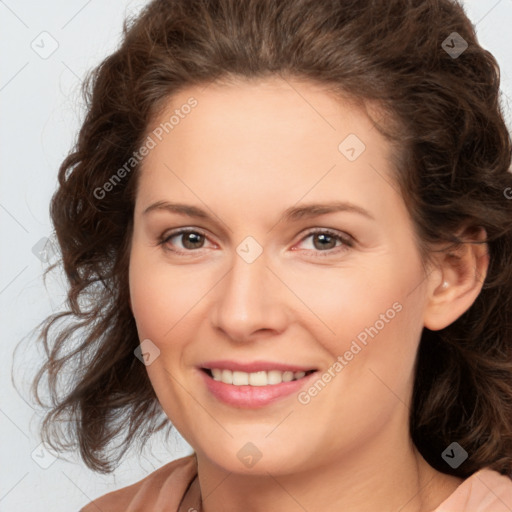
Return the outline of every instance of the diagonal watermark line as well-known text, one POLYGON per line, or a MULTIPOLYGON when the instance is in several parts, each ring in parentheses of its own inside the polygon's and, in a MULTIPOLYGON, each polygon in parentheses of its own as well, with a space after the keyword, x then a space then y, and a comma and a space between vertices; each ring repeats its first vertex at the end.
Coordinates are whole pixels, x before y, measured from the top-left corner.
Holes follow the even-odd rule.
POLYGON ((19 479, 17 483, 13 486, 1 497, 0 496, 0 501, 1 501, 6 498, 13 489, 30 473, 28 471, 24 476, 19 479))
POLYGON ((374 376, 378 378, 384 386, 386 386, 391 393, 393 393, 398 400, 403 403, 405 407, 406 407, 410 410, 409 406, 387 385, 371 368, 368 368, 370 372, 374 374, 374 376))
POLYGON ((369 166, 386 182, 397 194, 401 196, 401 193, 394 183, 389 180, 381 173, 370 163, 369 162, 369 166))
POLYGON ((477 475, 475 475, 478 479, 489 491, 493 493, 495 497, 501 501, 508 509, 508 510, 512 511, 512 507, 510 503, 506 503, 502 500, 500 496, 497 495, 486 483, 477 475))
POLYGON ((171 328, 164 334, 164 339, 169 333, 192 309, 197 306, 198 303, 203 300, 206 295, 233 269, 230 268, 227 272, 223 274, 219 280, 207 291, 198 299, 194 305, 189 308, 182 316, 181 318, 177 320, 171 328))
POLYGON ((374 118, 372 117, 370 117, 370 121, 372 125, 369 131, 371 131, 378 128, 380 126, 380 122, 388 116, 390 115, 384 111, 383 111, 381 115, 379 116, 378 120, 374 120, 374 118))
POLYGON ((28 439, 29 439, 29 436, 13 421, 1 408, 0 411, 15 427, 28 439))
POLYGON ((0 206, 15 222, 28 234, 30 232, 11 214, 1 203, 0 206))
POLYGON ((215 80, 212 80, 209 82, 201 89, 200 94, 203 94, 205 90, 209 87, 214 83, 215 83, 215 80))
POLYGON ((283 79, 300 97, 318 114, 332 129, 336 131, 336 127, 335 129, 327 120, 324 116, 322 116, 318 110, 294 87, 284 78, 283 79))
POLYGON ((307 512, 307 510, 293 495, 289 493, 287 489, 283 487, 275 477, 267 471, 267 473, 279 486, 284 491, 297 503, 297 505, 301 507, 301 509, 307 512))
POLYGON ((490 13, 491 12, 500 4, 502 0, 498 0, 496 4, 481 18, 475 23, 475 27, 477 25, 487 17, 490 13))
POLYGON ((70 18, 61 28, 61 30, 65 28, 83 9, 93 0, 89 0, 70 18))
POLYGON ((62 64, 79 80, 81 80, 81 77, 75 72, 62 60, 61 59, 62 64))
POLYGON ((9 79, 1 88, 0 86, 0 92, 19 74, 29 63, 28 61, 9 79))
POLYGON ((203 496, 205 497, 201 496, 202 503, 204 503, 208 497, 212 495, 220 485, 224 483, 227 478, 233 473, 231 472, 230 472, 211 490, 207 495, 203 496))
MULTIPOLYGON (((297 200, 294 204, 293 206, 297 205, 306 195, 310 193, 312 189, 316 187, 332 170, 336 165, 335 163, 330 169, 313 184, 310 188, 310 189, 305 192, 302 197, 297 200)), ((281 221, 279 221, 273 225, 267 232, 268 233, 274 229, 277 224, 281 221)))
POLYGON ((224 431, 233 439, 233 435, 214 417, 196 398, 177 380, 171 373, 171 372, 164 367, 165 372, 174 380, 175 380, 178 385, 201 407, 224 431))
POLYGON ((22 24, 28 29, 29 27, 11 8, 6 4, 4 0, 0 0, 0 3, 4 5, 22 24))
POLYGON ((266 438, 272 434, 289 416, 295 411, 293 410, 278 423, 269 433, 265 435, 265 439, 266 438))
POLYGON ((67 479, 87 498, 91 503, 88 505, 92 504, 101 512, 109 512, 99 507, 96 503, 92 503, 92 499, 72 480, 63 470, 62 472, 67 479))
POLYGON ((28 265, 27 265, 5 286, 1 291, 0 289, 0 294, 1 294, 17 279, 28 267, 28 265))
POLYGON ((423 486, 418 490, 418 492, 413 495, 403 506, 399 508, 396 512, 399 512, 405 507, 415 498, 419 495, 418 494, 428 487, 433 480, 434 478, 434 476, 432 476, 430 480, 423 486))
POLYGON ((434 270, 433 268, 427 275, 423 277, 419 283, 409 292, 407 293, 406 297, 407 297, 411 294, 420 286, 424 283, 427 278, 431 275, 434 270))
POLYGON ((316 318, 321 321, 328 330, 334 335, 336 335, 336 333, 313 311, 309 307, 288 285, 268 266, 266 264, 266 268, 270 270, 291 292, 299 299, 316 318))
POLYGON ((180 180, 183 185, 189 189, 192 194, 200 201, 205 207, 207 209, 232 233, 232 229, 217 215, 211 209, 186 183, 165 163, 163 165, 178 179, 180 180))

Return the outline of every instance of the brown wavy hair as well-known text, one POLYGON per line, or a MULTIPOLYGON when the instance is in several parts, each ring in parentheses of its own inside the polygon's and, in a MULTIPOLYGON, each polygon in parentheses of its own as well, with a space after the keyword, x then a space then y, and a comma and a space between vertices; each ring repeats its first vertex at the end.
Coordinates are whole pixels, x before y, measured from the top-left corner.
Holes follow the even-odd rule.
POLYGON ((144 444, 152 433, 172 427, 160 407, 143 364, 133 355, 139 341, 129 302, 128 264, 139 163, 100 199, 95 194, 140 148, 150 125, 175 92, 187 87, 232 79, 258 80, 273 75, 322 85, 335 94, 352 99, 363 107, 377 104, 385 115, 373 123, 394 148, 394 177, 412 218, 420 254, 428 262, 435 243, 445 242, 448 249, 467 242, 454 235, 462 225, 486 228, 490 263, 480 294, 470 308, 451 325, 437 332, 424 328, 417 356, 410 419, 410 435, 425 460, 439 471, 464 478, 486 466, 505 474, 512 471, 512 203, 508 196, 512 192, 511 141, 500 103, 500 71, 494 56, 479 45, 474 28, 459 2, 444 0, 154 0, 135 17, 124 22, 122 42, 117 50, 92 70, 82 86, 88 110, 75 145, 58 170, 59 185, 51 200, 50 212, 61 253, 60 261, 68 282, 66 310, 48 317, 38 326, 39 340, 47 356, 30 388, 38 404, 47 408, 42 427, 43 439, 57 451, 78 448, 85 464, 96 471, 111 472, 134 441, 144 444), (440 457, 444 449, 455 440, 469 453, 469 458, 455 470, 440 457), (463 38, 469 47, 459 56, 444 51, 455 45, 453 38, 463 38), (39 390, 45 383, 52 403, 44 405, 39 390))

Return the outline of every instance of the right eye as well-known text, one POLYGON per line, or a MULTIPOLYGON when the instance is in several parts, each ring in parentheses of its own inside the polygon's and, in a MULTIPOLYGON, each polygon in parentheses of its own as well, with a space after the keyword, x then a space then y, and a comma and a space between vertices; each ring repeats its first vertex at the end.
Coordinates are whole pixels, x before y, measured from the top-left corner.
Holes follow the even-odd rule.
POLYGON ((207 239, 206 235, 201 231, 189 228, 187 229, 180 228, 180 229, 169 233, 165 233, 160 237, 159 244, 163 246, 164 249, 180 254, 195 252, 199 249, 203 248, 204 241, 207 239), (176 238, 176 239, 181 240, 181 248, 176 249, 172 247, 176 245, 170 241, 176 238))

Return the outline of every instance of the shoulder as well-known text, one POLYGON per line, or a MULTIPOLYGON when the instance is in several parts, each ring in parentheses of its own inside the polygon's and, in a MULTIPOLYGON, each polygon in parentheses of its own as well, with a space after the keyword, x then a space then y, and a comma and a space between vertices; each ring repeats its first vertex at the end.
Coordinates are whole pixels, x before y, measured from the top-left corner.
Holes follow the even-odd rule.
POLYGON ((483 468, 472 475, 462 482, 455 492, 451 495, 432 512, 510 512, 512 509, 512 478, 495 471, 488 468, 483 468))
POLYGON ((163 500, 167 505, 166 510, 176 510, 188 486, 197 473, 196 456, 192 455, 175 460, 161 467, 143 479, 131 485, 106 494, 94 500, 81 509, 80 512, 96 512, 100 510, 111 512, 123 512, 149 510, 156 507, 163 500))

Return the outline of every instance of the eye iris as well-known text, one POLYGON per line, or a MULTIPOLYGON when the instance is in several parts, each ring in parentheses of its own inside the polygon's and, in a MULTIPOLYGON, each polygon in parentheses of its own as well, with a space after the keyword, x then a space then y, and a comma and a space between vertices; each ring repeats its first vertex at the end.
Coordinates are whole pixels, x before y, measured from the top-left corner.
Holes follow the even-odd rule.
POLYGON ((327 241, 327 244, 323 244, 317 245, 314 241, 314 245, 316 249, 327 249, 334 248, 336 243, 336 242, 335 238, 328 234, 316 234, 313 236, 313 240, 318 240, 327 241), (329 242, 333 243, 332 247, 328 247, 329 242))
POLYGON ((203 235, 193 232, 187 232, 189 233, 184 233, 182 236, 183 246, 188 249, 194 249, 200 247, 203 241, 203 235))

